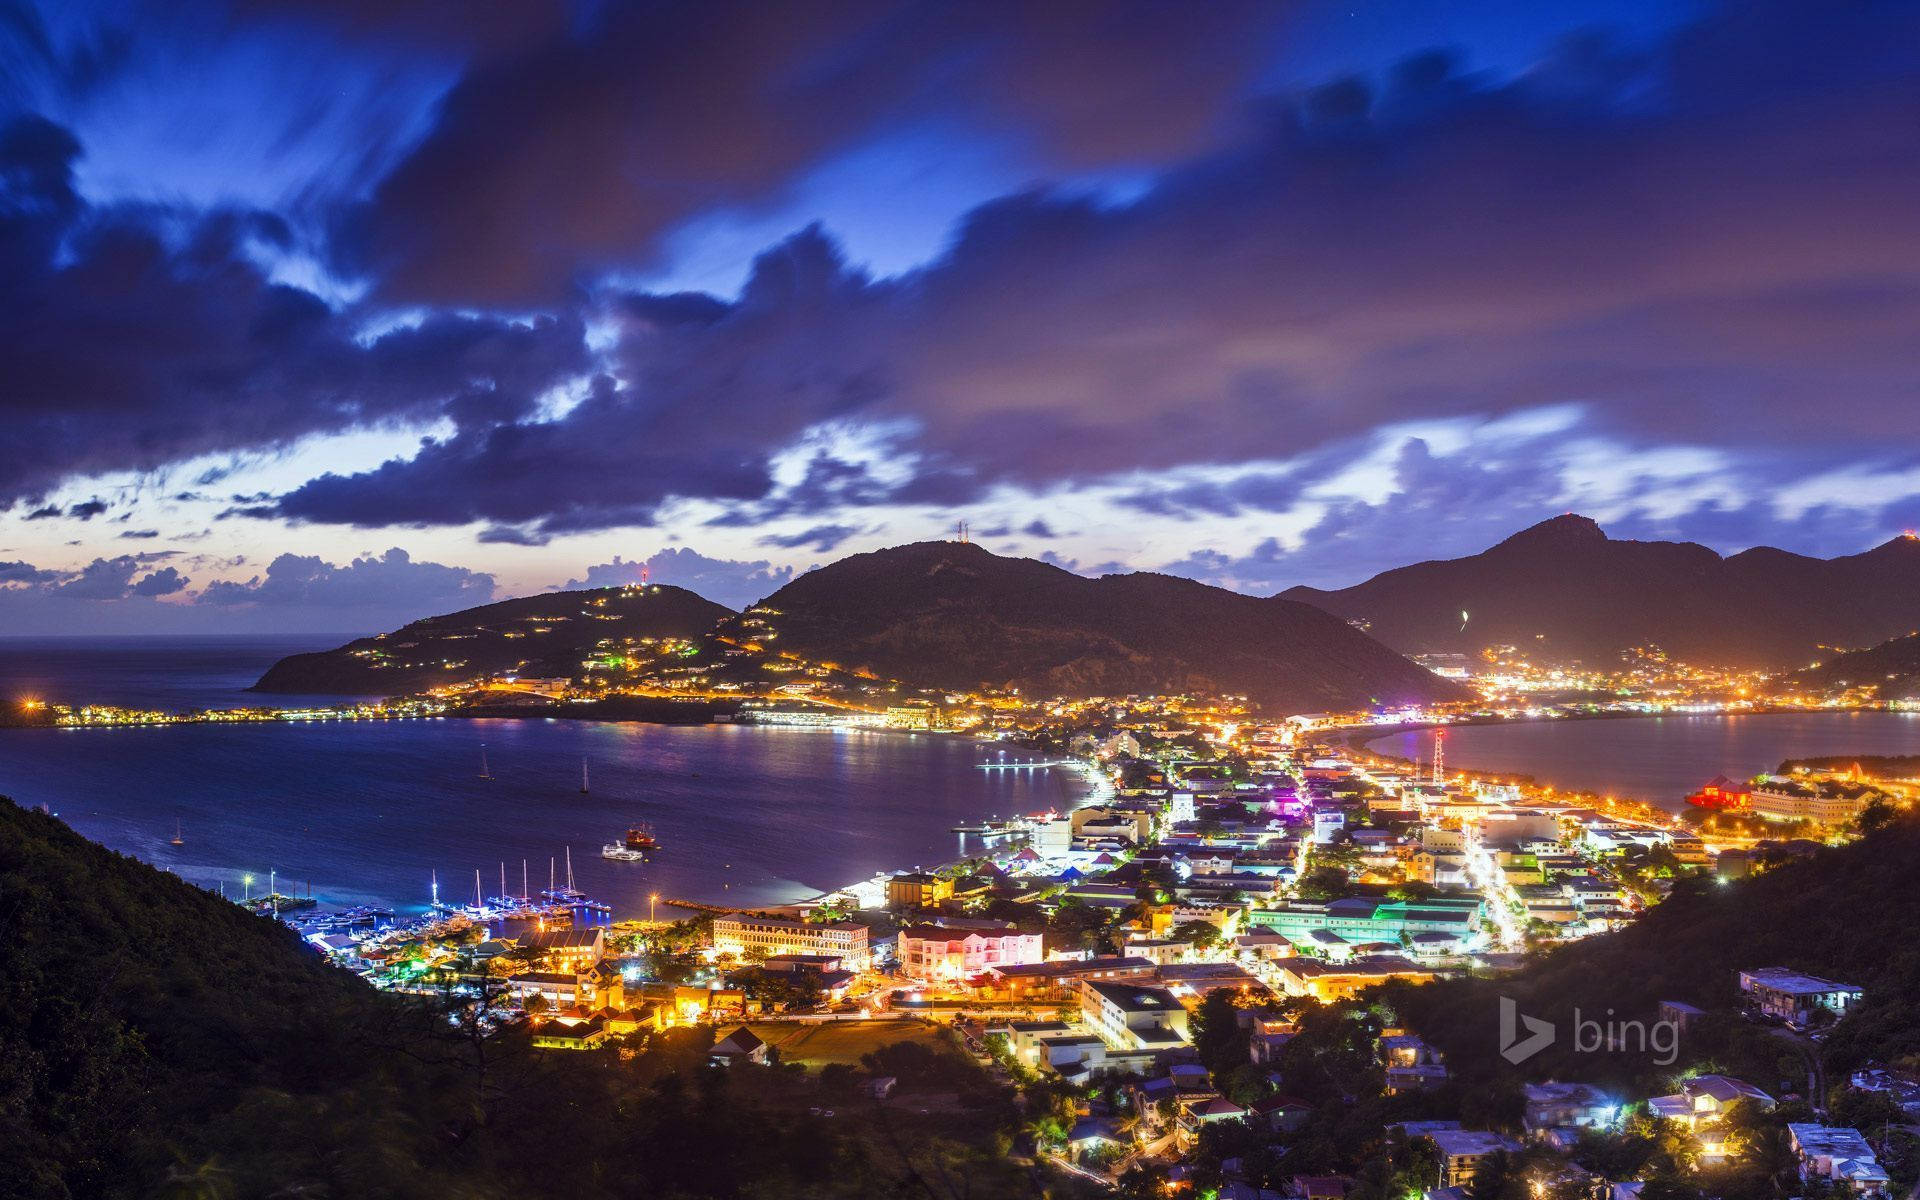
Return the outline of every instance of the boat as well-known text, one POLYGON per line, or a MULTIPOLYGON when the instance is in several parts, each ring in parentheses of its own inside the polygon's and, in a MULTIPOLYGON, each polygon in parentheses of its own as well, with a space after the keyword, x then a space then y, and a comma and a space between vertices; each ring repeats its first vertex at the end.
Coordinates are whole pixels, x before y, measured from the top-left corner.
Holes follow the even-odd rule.
POLYGON ((175 834, 170 838, 170 844, 174 846, 180 846, 184 845, 184 837, 182 832, 180 823, 177 818, 175 834))
POLYGON ((650 825, 638 824, 626 830, 625 847, 637 851, 647 851, 659 848, 659 843, 650 825))
POLYGON ((642 851, 629 848, 620 842, 613 842, 604 846, 601 851, 603 858, 618 861, 644 861, 646 854, 642 851))

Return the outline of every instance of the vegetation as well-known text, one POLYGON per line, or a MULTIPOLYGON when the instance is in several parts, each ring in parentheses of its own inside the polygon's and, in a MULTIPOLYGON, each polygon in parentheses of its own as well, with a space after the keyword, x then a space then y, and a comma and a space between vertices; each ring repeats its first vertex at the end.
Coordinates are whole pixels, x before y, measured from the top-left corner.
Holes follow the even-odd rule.
POLYGON ((0 802, 0 1192, 7 1197, 540 1197, 621 1198, 915 1196, 930 1200, 1040 1194, 1031 1169, 1006 1158, 1004 1132, 1018 1126, 1006 1094, 960 1053, 931 1046, 873 1051, 870 1070, 899 1077, 905 1100, 883 1104, 852 1087, 864 1075, 849 1066, 827 1083, 799 1067, 707 1066, 712 1029, 678 1029, 597 1052, 536 1051, 513 1029, 487 1037, 434 1006, 378 993, 312 954, 291 931, 150 867, 85 841, 54 818, 0 802), (858 1100, 821 1114, 849 1090, 858 1100))
MULTIPOLYGON (((1913 863, 1920 860, 1920 819, 1895 819, 1851 846, 1823 847, 1752 878, 1731 883, 1702 876, 1675 879, 1672 897, 1624 931, 1548 950, 1519 973, 1494 979, 1457 979, 1423 987, 1397 986, 1383 990, 1382 1000, 1447 1054, 1457 1073, 1485 1082, 1522 1076, 1497 1053, 1499 998, 1510 997, 1524 1013, 1554 1022, 1562 1037, 1523 1065, 1525 1076, 1648 1086, 1663 1085, 1670 1070, 1645 1053, 1581 1053, 1572 1046, 1575 1009, 1585 1018, 1653 1021, 1660 1001, 1678 1000, 1729 1013, 1738 1007, 1737 977, 1741 968, 1784 966, 1864 986, 1867 1001, 1833 1028, 1823 1047, 1832 1074, 1875 1060, 1894 1061, 1920 1054, 1920 1018, 1909 999, 1920 992, 1920 947, 1910 934, 1920 916, 1920 894, 1911 886, 1913 863)), ((1687 1033, 1687 1057, 1758 1073, 1755 1083, 1804 1085, 1804 1071, 1779 1067, 1801 1052, 1770 1030, 1728 1017, 1704 1021, 1687 1033)))

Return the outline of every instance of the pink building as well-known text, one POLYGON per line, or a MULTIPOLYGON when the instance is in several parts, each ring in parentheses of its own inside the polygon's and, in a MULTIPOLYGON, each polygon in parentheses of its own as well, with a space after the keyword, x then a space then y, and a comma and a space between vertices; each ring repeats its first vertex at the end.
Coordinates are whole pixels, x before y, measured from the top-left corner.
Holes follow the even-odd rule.
POLYGON ((992 967, 1041 963, 1044 959, 1041 934, 999 929, 963 929, 929 925, 914 925, 900 930, 897 953, 903 972, 911 978, 930 981, 965 979, 982 973, 992 967))

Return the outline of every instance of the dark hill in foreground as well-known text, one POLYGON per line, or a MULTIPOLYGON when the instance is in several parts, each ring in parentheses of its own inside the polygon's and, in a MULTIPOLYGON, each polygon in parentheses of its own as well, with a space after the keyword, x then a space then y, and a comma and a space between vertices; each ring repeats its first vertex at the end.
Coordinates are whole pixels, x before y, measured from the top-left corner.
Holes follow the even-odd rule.
POLYGON ((1280 712, 1301 712, 1464 697, 1463 689, 1417 666, 1336 618, 1295 601, 1250 597, 1177 577, 1140 573, 1089 579, 1036 560, 996 556, 974 544, 928 541, 849 557, 794 580, 763 602, 766 623, 777 632, 776 648, 924 687, 962 689, 984 686, 1015 688, 1034 694, 1071 696, 1203 692, 1243 695, 1280 712))
POLYGON ((514 1028, 478 1040, 451 1026, 440 1004, 384 994, 324 962, 284 926, 80 837, 58 820, 0 799, 0 1197, 38 1200, 299 1197, 309 1200, 742 1200, 777 1197, 810 1200, 909 1194, 912 1170, 936 1159, 980 1200, 1034 1194, 1025 1173, 994 1151, 995 1133, 1010 1116, 993 1084, 959 1051, 898 1058, 901 1091, 965 1088, 971 1106, 925 1118, 904 1107, 880 1118, 827 1091, 825 1081, 774 1068, 706 1069, 712 1030, 674 1029, 621 1052, 536 1052, 514 1028), (823 1102, 842 1107, 837 1121, 819 1116, 823 1102))
POLYGON ((1865 553, 1824 560, 1761 546, 1725 558, 1701 544, 1612 540, 1589 518, 1569 514, 1536 525, 1475 556, 1398 567, 1344 590, 1290 589, 1285 596, 1367 624, 1374 637, 1405 653, 1450 652, 1474 654, 1489 646, 1511 645, 1541 661, 1611 662, 1630 647, 1657 645, 1673 656, 1695 663, 1757 667, 1802 666, 1824 656, 1820 646, 1865 646, 1911 631, 1920 615, 1920 539, 1899 537, 1865 553))
POLYGON ((275 664, 254 686, 254 691, 285 694, 402 695, 485 674, 517 673, 535 678, 574 677, 603 641, 650 638, 697 638, 732 611, 678 587, 654 585, 641 588, 607 588, 523 597, 415 621, 394 632, 360 639, 329 651, 289 656, 275 664))

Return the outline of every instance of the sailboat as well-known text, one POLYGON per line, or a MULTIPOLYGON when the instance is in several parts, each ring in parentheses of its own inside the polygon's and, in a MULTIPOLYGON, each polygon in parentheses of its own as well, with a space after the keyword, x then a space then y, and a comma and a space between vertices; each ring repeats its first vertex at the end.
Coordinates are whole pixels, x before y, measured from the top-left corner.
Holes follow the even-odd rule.
MULTIPOLYGON (((550 879, 550 887, 541 896, 548 901, 569 906, 578 905, 587 898, 575 889, 570 847, 566 851, 566 867, 565 886, 555 887, 550 879)), ((550 877, 554 869, 550 859, 550 877)))
POLYGON ((489 768, 486 751, 486 744, 482 743, 480 748, 481 766, 479 778, 483 780, 492 780, 489 768))
POLYGON ((184 845, 184 838, 179 820, 176 818, 176 830, 169 843, 174 846, 180 846, 184 845))
POLYGON ((583 756, 582 763, 582 773, 581 778, 580 793, 584 795, 589 794, 590 790, 588 776, 588 760, 583 756))

